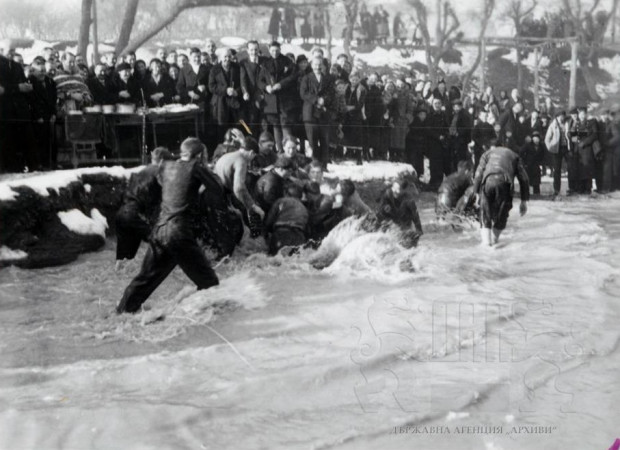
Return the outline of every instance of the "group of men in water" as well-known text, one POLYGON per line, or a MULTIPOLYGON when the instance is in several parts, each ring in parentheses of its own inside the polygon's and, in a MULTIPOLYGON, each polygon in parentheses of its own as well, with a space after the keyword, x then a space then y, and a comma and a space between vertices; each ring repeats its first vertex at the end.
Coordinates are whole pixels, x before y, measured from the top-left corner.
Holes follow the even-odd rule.
MULTIPOLYGON (((116 222, 117 244, 117 264, 135 257, 141 241, 148 241, 148 247, 140 272, 126 289, 117 309, 117 313, 136 312, 178 264, 199 289, 206 289, 220 283, 201 245, 213 247, 220 257, 230 255, 243 237, 245 224, 254 238, 265 237, 269 255, 289 255, 302 246, 316 246, 341 221, 350 216, 367 217, 366 226, 372 231, 393 227, 399 231, 403 246, 415 246, 423 231, 415 200, 415 177, 401 177, 383 191, 376 213, 365 203, 350 180, 341 180, 334 190, 323 179, 323 166, 318 160, 301 167, 292 155, 280 154, 273 164, 257 172, 252 162, 261 154, 258 142, 250 136, 229 137, 237 143, 232 151, 225 152, 210 166, 202 162, 207 149, 198 138, 188 138, 181 145, 178 159, 161 147, 152 152, 152 163, 131 177, 116 222)), ((474 213, 479 206, 483 244, 490 245, 496 242, 505 226, 512 205, 513 181, 516 175, 521 185, 521 214, 525 214, 529 191, 526 173, 519 155, 490 141, 473 178, 468 163, 459 164, 458 171, 446 178, 439 191, 436 207, 437 215, 449 212, 465 215, 474 213)))

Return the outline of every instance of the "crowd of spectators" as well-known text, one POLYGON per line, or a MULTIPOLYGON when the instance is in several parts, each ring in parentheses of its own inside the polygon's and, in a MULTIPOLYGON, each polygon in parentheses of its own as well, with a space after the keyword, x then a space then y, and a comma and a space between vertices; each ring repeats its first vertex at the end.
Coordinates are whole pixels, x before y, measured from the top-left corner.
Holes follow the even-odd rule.
POLYGON ((434 85, 425 78, 399 77, 372 72, 363 74, 355 70, 349 57, 341 53, 334 62, 326 61, 322 48, 314 48, 309 59, 304 55, 282 54, 280 44, 274 40, 263 53, 257 41, 249 41, 241 52, 225 48, 217 54, 215 42, 208 40, 204 51, 193 47, 189 51, 157 49, 155 57, 148 62, 136 59, 135 52, 122 55, 119 62, 113 53, 104 54, 99 62, 89 67, 82 58, 67 51, 61 53, 49 47, 27 64, 10 48, 0 48, 0 82, 2 137, 1 171, 54 169, 60 127, 55 126, 69 111, 95 104, 131 103, 138 106, 155 107, 173 103, 193 103, 205 110, 200 136, 212 157, 218 146, 221 153, 227 131, 232 128, 257 136, 266 131, 272 137, 277 152, 282 153, 288 137, 298 142, 300 156, 308 152, 325 167, 330 160, 342 158, 390 160, 411 163, 421 179, 424 174, 426 157, 431 176, 425 189, 436 190, 445 176, 455 171, 459 161, 471 160, 475 168, 483 151, 482 143, 489 137, 495 137, 498 143, 522 155, 534 193, 539 193, 541 174, 548 173, 554 175, 554 191, 559 194, 562 170, 567 170, 569 193, 590 193, 595 178, 597 191, 606 192, 620 188, 620 136, 618 111, 603 111, 593 117, 584 106, 566 112, 548 98, 541 99, 539 109, 527 110, 517 89, 496 91, 491 85, 482 92, 470 91, 466 93, 442 80, 434 85))

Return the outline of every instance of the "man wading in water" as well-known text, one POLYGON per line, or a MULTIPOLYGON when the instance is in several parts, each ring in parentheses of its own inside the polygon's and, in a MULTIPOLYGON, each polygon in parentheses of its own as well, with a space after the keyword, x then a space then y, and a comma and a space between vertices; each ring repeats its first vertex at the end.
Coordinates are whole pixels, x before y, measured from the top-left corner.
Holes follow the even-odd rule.
POLYGON ((510 210, 511 210, 515 175, 519 181, 521 198, 520 209, 521 217, 527 213, 527 202, 529 198, 529 181, 520 156, 509 149, 504 147, 496 147, 496 139, 488 139, 483 146, 487 150, 482 156, 474 178, 473 188, 479 199, 481 219, 481 237, 483 245, 490 246, 497 243, 501 233, 505 228, 510 210))
POLYGON ((223 189, 217 177, 199 163, 197 156, 203 153, 205 147, 197 138, 187 138, 181 145, 179 161, 168 161, 163 164, 158 175, 158 180, 162 187, 162 199, 159 217, 153 229, 152 237, 139 274, 132 281, 126 289, 117 309, 117 313, 136 312, 149 296, 165 279, 178 264, 184 272, 197 286, 200 291, 219 284, 218 278, 195 239, 192 224, 193 208, 197 202, 200 186, 219 192, 220 197, 224 195, 223 189))

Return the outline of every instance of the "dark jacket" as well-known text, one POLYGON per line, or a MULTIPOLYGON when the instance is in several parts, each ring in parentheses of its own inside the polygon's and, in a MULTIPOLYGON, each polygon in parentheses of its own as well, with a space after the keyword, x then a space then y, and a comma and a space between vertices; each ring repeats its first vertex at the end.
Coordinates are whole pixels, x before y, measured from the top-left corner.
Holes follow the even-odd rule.
POLYGON ((525 201, 529 200, 529 180, 520 156, 510 149, 503 147, 493 147, 483 154, 474 177, 474 192, 479 193, 488 176, 493 175, 503 175, 508 183, 510 183, 514 190, 514 178, 517 177, 520 187, 521 200, 525 201))
POLYGON ((118 88, 115 82, 110 79, 111 78, 106 77, 103 83, 95 77, 92 77, 87 80, 87 85, 93 97, 94 104, 105 105, 115 104, 118 100, 118 88))
POLYGON ((188 161, 179 160, 164 162, 160 168, 157 179, 162 187, 162 198, 159 217, 157 221, 156 228, 162 227, 174 221, 174 225, 161 236, 165 241, 176 238, 193 238, 192 226, 195 219, 196 206, 198 202, 200 185, 204 185, 206 189, 222 197, 224 196, 224 190, 218 177, 196 160, 188 161))
POLYGON ((209 77, 209 90, 212 95, 211 103, 213 118, 220 124, 228 123, 231 110, 238 110, 240 107, 240 102, 242 98, 240 82, 239 67, 235 64, 230 65, 227 73, 220 64, 212 67, 209 77), (228 88, 233 88, 235 95, 230 96, 226 93, 228 88))
POLYGON ((151 107, 159 106, 156 102, 151 99, 151 96, 158 93, 164 94, 163 98, 159 101, 159 105, 169 104, 173 102, 173 98, 176 94, 176 88, 173 80, 169 76, 168 74, 162 73, 158 84, 150 74, 143 82, 145 96, 148 106, 151 107))
POLYGON ((305 234, 307 232, 309 217, 308 211, 300 199, 293 197, 284 197, 279 199, 274 203, 266 217, 265 222, 265 230, 272 231, 280 227, 288 227, 298 229, 305 234))
POLYGON ((295 107, 294 97, 298 95, 296 91, 296 65, 287 57, 281 54, 277 57, 277 61, 272 58, 267 58, 262 64, 263 70, 259 73, 258 84, 259 89, 264 92, 264 108, 263 112, 266 114, 278 114, 291 112, 295 107), (275 84, 280 83, 282 89, 270 94, 266 92, 266 86, 275 84))
POLYGON ((31 94, 31 107, 32 119, 35 120, 42 119, 46 121, 50 120, 51 116, 56 115, 57 92, 55 83, 52 78, 46 76, 40 82, 36 77, 32 76, 29 79, 33 87, 33 90, 31 94))
POLYGON ((426 120, 427 134, 428 139, 427 142, 429 154, 434 158, 438 158, 443 154, 444 148, 447 142, 446 140, 448 135, 448 125, 446 115, 443 111, 437 111, 431 110, 428 115, 426 120))
POLYGON ((198 104, 207 102, 210 98, 210 95, 208 89, 210 68, 202 63, 199 67, 197 75, 194 71, 191 65, 187 65, 180 70, 176 86, 177 92, 180 96, 183 103, 189 103, 191 99, 188 94, 189 91, 193 91, 199 95, 200 99, 193 102, 198 104), (205 88, 202 93, 198 88, 202 84, 205 88))
POLYGON ((448 208, 455 208, 459 200, 465 193, 468 187, 472 185, 472 178, 469 173, 461 172, 454 172, 444 179, 438 190, 438 201, 444 206, 448 208))
POLYGON ((301 80, 300 89, 300 95, 303 101, 303 108, 302 117, 304 122, 327 122, 334 106, 335 92, 334 78, 328 74, 323 74, 320 83, 314 73, 309 73, 301 80), (324 106, 320 107, 317 100, 321 97, 324 101, 324 106))
POLYGON ((391 188, 387 188, 384 192, 380 200, 377 218, 381 221, 392 221, 402 229, 409 229, 413 225, 418 233, 422 234, 422 227, 415 201, 411 193, 406 191, 402 192, 398 197, 395 197, 391 188))
POLYGON ((509 108, 500 115, 499 123, 501 127, 502 131, 502 141, 506 142, 507 138, 509 138, 508 133, 510 133, 515 142, 517 146, 523 145, 524 137, 522 131, 522 126, 517 118, 511 108, 509 108))
POLYGON ((275 202, 284 196, 285 180, 272 170, 271 170, 260 177, 256 183, 254 195, 255 200, 264 211, 269 211, 275 202))
POLYGON ((243 94, 249 94, 250 102, 261 102, 263 98, 263 93, 258 85, 260 73, 262 69, 260 58, 256 64, 249 61, 249 59, 245 59, 239 62, 241 90, 243 94))
POLYGON ((540 165, 543 163, 546 151, 545 144, 541 141, 537 147, 533 142, 527 143, 522 147, 520 152, 529 180, 530 186, 539 186, 541 182, 541 174, 540 165))
POLYGON ((138 81, 134 78, 130 77, 127 83, 120 79, 117 80, 115 84, 116 90, 116 102, 121 103, 131 103, 137 105, 142 104, 142 98, 141 87, 138 81), (127 91, 131 97, 127 98, 121 97, 120 94, 123 91, 127 91))

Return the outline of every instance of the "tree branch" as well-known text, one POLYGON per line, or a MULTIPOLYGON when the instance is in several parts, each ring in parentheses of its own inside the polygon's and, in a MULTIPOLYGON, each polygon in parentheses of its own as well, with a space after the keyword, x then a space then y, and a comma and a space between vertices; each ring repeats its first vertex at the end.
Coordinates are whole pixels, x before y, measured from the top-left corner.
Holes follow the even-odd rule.
POLYGON ((129 0, 126 7, 124 16, 121 28, 115 49, 115 53, 119 55, 121 50, 125 48, 129 41, 135 20, 136 15, 138 6, 139 0, 129 0))
MULTIPOLYGON (((155 36, 163 29, 173 23, 184 10, 201 7, 218 6, 247 7, 254 7, 261 6, 272 7, 280 4, 278 0, 178 0, 174 6, 165 17, 161 19, 154 24, 147 30, 130 42, 121 52, 135 51, 146 42, 155 36)), ((302 3, 305 6, 320 6, 335 5, 335 0, 324 2, 315 1, 302 3)))

